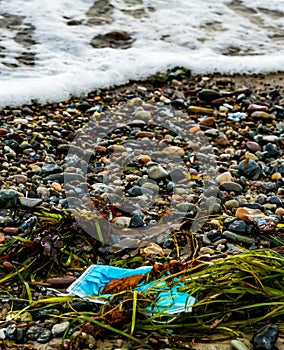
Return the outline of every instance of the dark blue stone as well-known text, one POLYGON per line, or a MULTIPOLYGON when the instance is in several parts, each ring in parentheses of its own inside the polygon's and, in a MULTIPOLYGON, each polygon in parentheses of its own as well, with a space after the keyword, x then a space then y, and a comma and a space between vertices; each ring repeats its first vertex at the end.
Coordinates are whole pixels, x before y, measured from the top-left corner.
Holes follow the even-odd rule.
POLYGON ((129 227, 133 228, 137 228, 145 226, 144 216, 142 212, 138 210, 137 210, 132 213, 132 217, 130 222, 129 227))
POLYGON ((266 152, 268 157, 276 158, 280 156, 280 152, 279 151, 272 143, 268 143, 265 147, 265 152, 266 152))
POLYGON ((277 325, 265 325, 257 331, 253 338, 251 342, 252 342, 254 350, 273 350, 278 337, 279 330, 277 325))
POLYGON ((251 233, 252 229, 245 221, 241 220, 235 220, 235 221, 231 223, 228 227, 228 230, 233 232, 243 234, 247 234, 251 233))
POLYGON ((134 197, 143 195, 143 192, 141 187, 137 186, 134 186, 132 187, 126 191, 129 196, 134 197))
POLYGON ((262 171, 260 166, 253 160, 249 159, 251 160, 242 160, 239 164, 238 168, 240 175, 242 175, 249 179, 255 180, 259 179, 260 176, 262 171))

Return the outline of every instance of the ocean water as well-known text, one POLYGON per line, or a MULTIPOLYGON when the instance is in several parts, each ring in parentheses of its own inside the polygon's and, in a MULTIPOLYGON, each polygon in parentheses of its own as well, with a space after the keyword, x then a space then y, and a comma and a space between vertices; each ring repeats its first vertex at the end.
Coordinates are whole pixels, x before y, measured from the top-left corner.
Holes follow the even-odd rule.
POLYGON ((74 94, 79 95, 98 88, 108 87, 124 83, 131 79, 142 79, 158 71, 162 71, 179 65, 190 69, 195 74, 205 74, 214 72, 229 73, 251 73, 284 71, 284 0, 113 0, 0 0, 0 107, 23 104, 35 99, 42 103, 63 100, 74 94))

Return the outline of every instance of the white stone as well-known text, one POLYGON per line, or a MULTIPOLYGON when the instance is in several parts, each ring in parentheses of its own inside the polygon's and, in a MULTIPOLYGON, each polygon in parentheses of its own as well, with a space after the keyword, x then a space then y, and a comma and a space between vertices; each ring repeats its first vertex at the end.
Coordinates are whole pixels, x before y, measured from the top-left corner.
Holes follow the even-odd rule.
POLYGON ((232 181, 233 179, 232 174, 228 171, 223 173, 222 173, 216 177, 216 180, 218 184, 222 184, 223 182, 232 181))
POLYGON ((0 329, 0 340, 5 340, 5 329, 1 328, 3 329, 0 329))
POLYGON ((232 340, 231 342, 231 346, 233 350, 249 350, 249 348, 242 342, 238 340, 232 340))
POLYGON ((120 227, 129 227, 129 226, 131 219, 130 217, 121 216, 115 219, 114 224, 120 227))
POLYGON ((162 166, 158 165, 154 165, 152 166, 151 166, 148 172, 149 179, 150 178, 154 180, 157 180, 165 178, 169 175, 168 173, 162 166))
POLYGON ((52 331, 51 331, 54 336, 60 335, 61 334, 68 328, 70 323, 67 321, 63 322, 58 324, 56 324, 52 327, 52 331))

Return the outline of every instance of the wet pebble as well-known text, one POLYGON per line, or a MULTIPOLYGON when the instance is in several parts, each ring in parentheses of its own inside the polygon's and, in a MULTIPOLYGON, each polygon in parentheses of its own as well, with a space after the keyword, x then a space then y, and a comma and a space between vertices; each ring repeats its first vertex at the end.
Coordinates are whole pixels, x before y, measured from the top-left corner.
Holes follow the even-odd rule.
POLYGON ((214 114, 215 112, 215 110, 210 108, 206 108, 197 106, 193 106, 193 105, 189 107, 188 106, 188 111, 189 113, 206 114, 214 114))
POLYGON ((147 181, 140 187, 147 189, 151 189, 150 190, 154 192, 152 193, 158 193, 160 189, 160 187, 155 183, 148 181, 147 181))
POLYGON ((259 143, 251 141, 247 141, 246 144, 247 147, 249 151, 253 152, 260 151, 262 150, 261 145, 260 147, 259 143))
POLYGON ((198 97, 202 100, 208 103, 210 103, 214 100, 216 100, 222 97, 222 94, 219 92, 215 90, 209 89, 203 89, 198 93, 198 97))
POLYGON ((215 140, 216 143, 221 146, 227 146, 231 143, 230 142, 227 137, 228 136, 223 135, 219 135, 215 140))
POLYGON ((271 142, 273 143, 277 143, 279 141, 279 137, 275 135, 264 135, 262 138, 263 141, 271 142))
POLYGON ((228 192, 235 192, 237 194, 242 193, 243 187, 239 184, 235 182, 231 181, 226 181, 222 182, 220 186, 219 186, 221 190, 224 190, 228 192))
POLYGON ((240 220, 234 220, 230 225, 229 223, 228 229, 229 231, 233 231, 233 232, 241 234, 251 234, 252 230, 252 227, 245 222, 246 221, 240 220))
POLYGON ((39 186, 39 188, 38 186, 36 190, 38 197, 40 197, 42 200, 47 201, 50 196, 50 191, 47 187, 39 186))
POLYGON ((258 209, 253 209, 242 207, 241 207, 237 209, 236 214, 235 214, 237 218, 243 220, 248 223, 252 224, 257 227, 260 231, 261 232, 266 232, 273 231, 276 227, 277 223, 277 219, 266 215, 258 209))
POLYGON ((11 326, 8 326, 6 329, 6 338, 17 343, 21 342, 22 341, 24 337, 24 333, 23 329, 11 326))
POLYGON ((62 187, 61 184, 60 184, 57 182, 52 182, 51 187, 53 189, 58 192, 61 192, 62 191, 62 187))
POLYGON ((253 337, 251 342, 253 345, 253 349, 256 350, 273 350, 278 337, 279 331, 279 329, 277 325, 265 325, 256 332, 253 337))
POLYGON ((277 172, 275 174, 274 172, 271 176, 271 180, 276 181, 282 179, 282 177, 281 173, 277 172))
POLYGON ((248 111, 252 112, 257 111, 261 111, 268 112, 269 110, 268 106, 264 105, 252 104, 250 104, 247 108, 248 111))
POLYGON ((0 190, 0 209, 4 209, 13 208, 17 205, 18 199, 18 195, 16 191, 15 190, 5 189, 4 190, 0 190))
POLYGON ((284 203, 282 199, 280 197, 276 196, 272 196, 268 198, 269 203, 274 204, 278 205, 276 206, 278 207, 282 207, 282 208, 284 207, 284 203))
POLYGON ((70 323, 69 321, 67 321, 57 324, 55 324, 52 328, 51 333, 52 333, 54 337, 56 337, 60 335, 65 332, 68 327, 69 327, 70 323))
MULTIPOLYGON (((129 196, 134 197, 143 195, 143 190, 140 186, 134 186, 132 187, 125 192, 129 195, 129 196)), ((145 192, 147 190, 145 189, 144 189, 145 192)))
POLYGON ((27 330, 26 334, 27 338, 38 341, 40 343, 45 343, 49 341, 51 339, 52 335, 50 330, 49 329, 37 326, 32 326, 27 330))
POLYGON ((266 153, 267 157, 271 157, 274 158, 274 157, 276 158, 280 156, 280 153, 276 146, 271 143, 269 143, 265 146, 264 151, 266 153))
POLYGON ((129 217, 124 216, 120 216, 115 219, 114 224, 120 227, 129 227, 130 225, 131 218, 129 217))
POLYGON ((144 215, 140 210, 139 210, 132 212, 132 216, 129 225, 130 228, 137 228, 145 226, 144 215))
POLYGON ((244 343, 238 340, 232 340, 231 343, 232 350, 250 350, 244 343))
MULTIPOLYGON (((150 120, 152 116, 151 117, 151 112, 143 109, 142 107, 137 107, 139 108, 136 108, 135 112, 135 116, 137 119, 141 119, 143 123, 144 126, 145 122, 146 121, 150 120)), ((142 102, 142 100, 139 101, 142 102)), ((129 102, 130 104, 130 101, 129 102)))
POLYGON ((44 176, 52 174, 62 173, 63 171, 62 167, 61 167, 56 164, 44 164, 41 169, 43 177, 44 176))
POLYGON ((166 178, 169 174, 167 170, 162 167, 162 166, 158 164, 154 164, 154 165, 149 166, 148 173, 149 178, 154 180, 158 180, 166 178))
POLYGON ((229 182, 233 180, 233 178, 231 172, 227 171, 227 172, 222 173, 216 177, 216 180, 218 184, 222 184, 224 182, 229 182))
POLYGON ((22 174, 16 174, 18 175, 14 175, 13 178, 16 182, 18 184, 24 184, 28 181, 28 177, 26 175, 22 174))
POLYGON ((4 261, 2 264, 4 269, 6 272, 10 272, 14 270, 14 265, 9 261, 4 261))
POLYGON ((139 131, 135 134, 136 138, 150 138, 150 139, 154 137, 154 133, 146 131, 139 131))
POLYGON ((41 204, 42 203, 42 199, 34 198, 32 198, 20 197, 19 200, 21 206, 27 208, 31 209, 41 204))
POLYGON ((257 120, 258 119, 262 119, 266 120, 267 119, 272 120, 270 119, 275 119, 275 116, 272 114, 266 113, 268 112, 260 111, 254 111, 251 115, 251 117, 257 120))
POLYGON ((237 200, 233 199, 229 200, 224 203, 224 205, 227 209, 231 210, 235 208, 238 208, 240 204, 239 203, 237 200))
POLYGON ((7 135, 9 132, 10 131, 6 129, 1 127, 0 130, 0 137, 3 136, 7 135))
POLYGON ((211 117, 204 116, 206 117, 201 118, 198 123, 199 125, 206 126, 210 126, 210 127, 215 125, 215 118, 211 117))
POLYGON ((230 241, 232 241, 238 243, 242 243, 249 246, 254 245, 256 244, 256 240, 254 238, 245 236, 240 234, 235 233, 230 231, 225 231, 221 234, 225 237, 230 241))
POLYGON ((276 215, 284 216, 284 208, 276 208, 275 212, 275 216, 276 215))
POLYGON ((261 172, 261 168, 254 160, 248 159, 250 160, 243 160, 239 163, 238 168, 239 173, 247 178, 252 180, 256 180, 260 178, 262 171, 261 172))

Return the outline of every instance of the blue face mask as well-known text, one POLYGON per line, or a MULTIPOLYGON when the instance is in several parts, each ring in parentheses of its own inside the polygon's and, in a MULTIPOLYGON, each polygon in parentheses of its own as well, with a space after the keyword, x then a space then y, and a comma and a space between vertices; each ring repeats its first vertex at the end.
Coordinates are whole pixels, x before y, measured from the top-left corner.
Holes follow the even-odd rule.
MULTIPOLYGON (((102 265, 91 265, 75 282, 71 284, 67 290, 68 293, 99 303, 105 303, 112 298, 112 294, 101 294, 101 293, 105 286, 114 279, 120 279, 131 276, 138 275, 145 275, 152 270, 152 266, 146 266, 135 269, 128 269, 102 265)), ((177 291, 184 285, 175 278, 171 286, 168 285, 165 280, 161 279, 148 283, 142 282, 134 289, 138 292, 148 295, 156 294, 156 302, 146 308, 147 314, 151 315, 159 313, 163 313, 169 315, 184 312, 192 312, 191 306, 195 303, 195 298, 191 297, 189 294, 177 291)))

